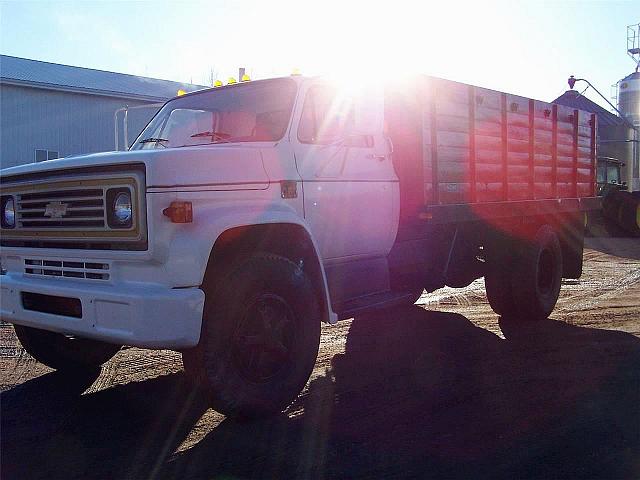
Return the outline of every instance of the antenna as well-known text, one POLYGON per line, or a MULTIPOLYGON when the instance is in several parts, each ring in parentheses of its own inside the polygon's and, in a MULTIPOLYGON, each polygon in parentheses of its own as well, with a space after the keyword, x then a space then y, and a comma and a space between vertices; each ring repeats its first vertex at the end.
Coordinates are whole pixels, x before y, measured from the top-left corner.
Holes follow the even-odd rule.
POLYGON ((627 53, 631 58, 634 62, 636 66, 636 71, 638 71, 640 64, 640 22, 639 24, 631 25, 627 26, 627 53))

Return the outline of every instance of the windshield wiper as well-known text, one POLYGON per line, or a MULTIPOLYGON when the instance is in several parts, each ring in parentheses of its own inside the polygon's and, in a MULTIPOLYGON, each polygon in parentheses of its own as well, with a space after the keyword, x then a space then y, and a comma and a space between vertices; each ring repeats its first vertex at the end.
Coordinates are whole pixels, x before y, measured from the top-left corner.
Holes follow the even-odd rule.
POLYGON ((149 143, 156 143, 161 145, 166 148, 166 145, 163 144, 163 142, 167 142, 170 140, 166 139, 157 137, 148 137, 137 142, 142 144, 149 143))
POLYGON ((228 140, 232 136, 229 134, 224 132, 210 131, 205 131, 190 135, 191 138, 206 137, 211 137, 212 141, 223 141, 228 140))

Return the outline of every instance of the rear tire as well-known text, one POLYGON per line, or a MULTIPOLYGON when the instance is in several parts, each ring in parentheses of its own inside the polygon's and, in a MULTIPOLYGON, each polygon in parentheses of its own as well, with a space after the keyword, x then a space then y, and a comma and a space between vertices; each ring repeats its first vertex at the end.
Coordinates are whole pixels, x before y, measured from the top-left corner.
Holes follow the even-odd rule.
POLYGON ((310 281, 299 266, 284 257, 268 254, 259 254, 245 260, 211 288, 205 288, 206 300, 200 343, 196 348, 183 352, 183 361, 186 373, 208 394, 212 408, 228 416, 257 417, 278 413, 286 408, 298 395, 306 383, 313 369, 319 348, 321 315, 318 300, 310 281))
POLYGON ((512 275, 513 267, 512 242, 505 241, 499 241, 489 246, 487 252, 485 278, 485 289, 489 303, 494 312, 502 316, 512 316, 516 311, 512 288, 512 275))
POLYGON ((121 346, 83 338, 69 338, 62 334, 24 326, 14 325, 15 332, 24 349, 39 362, 59 371, 72 372, 83 372, 97 370, 120 350, 121 346))
POLYGON ((562 251, 558 237, 552 228, 548 225, 543 225, 537 231, 532 242, 525 243, 520 250, 512 278, 512 286, 513 296, 519 319, 539 320, 547 318, 552 312, 558 300, 560 291, 563 267, 562 251))

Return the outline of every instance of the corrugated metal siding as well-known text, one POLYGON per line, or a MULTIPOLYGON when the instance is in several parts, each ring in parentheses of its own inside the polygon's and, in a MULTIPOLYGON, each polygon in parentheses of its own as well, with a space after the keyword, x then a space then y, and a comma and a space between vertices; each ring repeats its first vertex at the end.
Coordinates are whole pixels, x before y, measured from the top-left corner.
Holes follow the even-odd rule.
POLYGON ((0 79, 10 82, 28 83, 32 86, 38 85, 53 88, 71 89, 118 97, 133 96, 137 99, 156 101, 170 98, 176 95, 177 89, 183 89, 189 92, 203 88, 204 86, 105 71, 73 66, 64 65, 4 55, 0 55, 0 79))
POLYGON ((598 156, 617 158, 625 164, 621 169, 621 173, 623 181, 628 181, 630 175, 629 171, 634 163, 632 162, 633 156, 633 130, 624 125, 620 126, 610 126, 599 127, 599 140, 605 140, 598 147, 598 156))
MULTIPOLYGON (((114 113, 118 108, 146 104, 143 102, 114 98, 0 84, 0 167, 4 168, 16 165, 33 162, 35 157, 35 149, 56 150, 62 156, 114 150, 114 113)), ((155 113, 156 109, 142 109, 130 112, 129 119, 129 141, 132 142, 151 116, 155 113)))

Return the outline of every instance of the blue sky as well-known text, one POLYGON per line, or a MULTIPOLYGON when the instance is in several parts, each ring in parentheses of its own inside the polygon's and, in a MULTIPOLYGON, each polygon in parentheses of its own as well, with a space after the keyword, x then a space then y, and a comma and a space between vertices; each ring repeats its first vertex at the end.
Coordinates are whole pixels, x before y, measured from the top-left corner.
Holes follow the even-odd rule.
POLYGON ((359 76, 394 75, 406 71, 416 71, 550 101, 566 89, 566 78, 571 74, 588 78, 608 97, 611 84, 633 71, 633 64, 626 54, 626 25, 640 22, 640 1, 567 2, 533 1, 489 2, 366 1, 332 0, 305 2, 301 0, 180 2, 122 1, 0 1, 0 52, 8 55, 173 80, 209 84, 211 73, 224 81, 242 65, 256 78, 289 74, 296 67, 306 74, 330 74, 353 78, 359 76))

